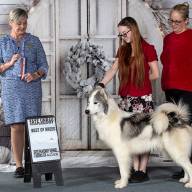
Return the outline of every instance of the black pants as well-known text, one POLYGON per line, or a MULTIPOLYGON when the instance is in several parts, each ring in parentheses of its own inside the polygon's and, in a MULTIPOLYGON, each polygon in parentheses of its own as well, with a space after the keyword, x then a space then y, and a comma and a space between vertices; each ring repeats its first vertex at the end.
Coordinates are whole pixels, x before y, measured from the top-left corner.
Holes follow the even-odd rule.
MULTIPOLYGON (((180 100, 187 105, 188 105, 189 112, 190 114, 189 119, 189 123, 192 124, 192 92, 180 90, 172 89, 168 90, 165 91, 166 100, 169 102, 173 102, 178 103, 180 100)), ((191 163, 192 161, 192 154, 191 156, 191 163)))

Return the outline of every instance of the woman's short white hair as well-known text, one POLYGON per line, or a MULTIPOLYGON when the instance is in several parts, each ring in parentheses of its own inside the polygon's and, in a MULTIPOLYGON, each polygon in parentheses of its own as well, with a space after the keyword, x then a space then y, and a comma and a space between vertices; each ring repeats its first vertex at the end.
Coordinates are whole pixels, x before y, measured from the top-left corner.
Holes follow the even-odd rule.
POLYGON ((26 10, 20 8, 16 8, 16 9, 11 10, 9 14, 9 22, 15 21, 16 23, 18 21, 20 17, 24 17, 28 18, 28 14, 26 10))

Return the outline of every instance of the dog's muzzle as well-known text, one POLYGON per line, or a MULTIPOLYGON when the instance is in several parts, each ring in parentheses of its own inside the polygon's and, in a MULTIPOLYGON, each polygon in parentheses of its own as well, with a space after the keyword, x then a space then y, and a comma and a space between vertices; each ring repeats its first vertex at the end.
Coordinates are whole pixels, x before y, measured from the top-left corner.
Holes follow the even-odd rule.
POLYGON ((89 115, 90 114, 90 110, 87 110, 86 108, 85 113, 85 114, 89 115))

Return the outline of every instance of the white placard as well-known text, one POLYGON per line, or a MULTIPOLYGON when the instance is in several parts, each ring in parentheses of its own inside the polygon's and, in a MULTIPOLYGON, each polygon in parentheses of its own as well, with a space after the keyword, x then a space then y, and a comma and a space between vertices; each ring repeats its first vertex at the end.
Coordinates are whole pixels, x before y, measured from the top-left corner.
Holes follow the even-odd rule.
POLYGON ((31 148, 32 162, 37 162, 55 160, 60 160, 60 153, 59 149, 58 138, 55 120, 55 117, 51 116, 43 116, 41 117, 36 117, 27 119, 27 122, 29 137, 30 146, 31 148))

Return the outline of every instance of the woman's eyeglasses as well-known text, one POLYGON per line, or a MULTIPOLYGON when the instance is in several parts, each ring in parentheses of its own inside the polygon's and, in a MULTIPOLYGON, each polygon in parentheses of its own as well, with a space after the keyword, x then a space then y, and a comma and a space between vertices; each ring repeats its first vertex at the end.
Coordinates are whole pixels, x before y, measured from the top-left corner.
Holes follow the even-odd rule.
POLYGON ((168 19, 169 24, 173 24, 178 25, 182 23, 184 21, 182 20, 176 20, 168 19))
POLYGON ((131 30, 128 31, 123 33, 119 33, 118 36, 118 37, 122 37, 120 38, 125 37, 123 38, 127 37, 127 35, 131 30))

